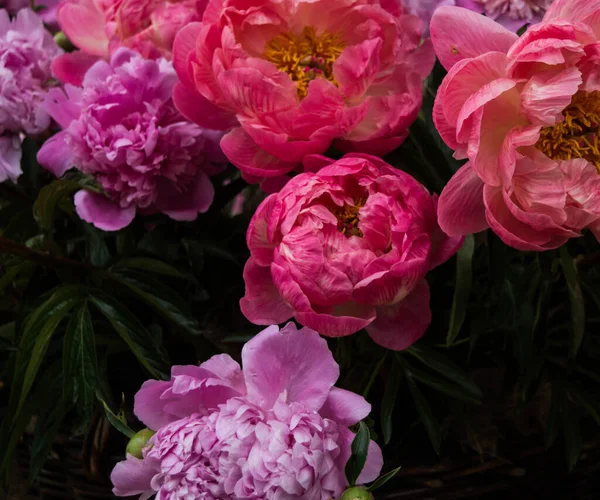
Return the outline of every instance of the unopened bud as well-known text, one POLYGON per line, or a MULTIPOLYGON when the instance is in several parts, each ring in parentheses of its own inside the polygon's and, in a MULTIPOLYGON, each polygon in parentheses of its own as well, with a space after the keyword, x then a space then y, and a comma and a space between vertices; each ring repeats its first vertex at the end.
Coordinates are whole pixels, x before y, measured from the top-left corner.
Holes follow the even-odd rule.
POLYGON ((340 500, 373 500, 373 496, 366 488, 362 487, 351 487, 344 492, 340 498, 340 500))
POLYGON ((54 40, 58 46, 65 50, 72 50, 74 47, 67 37, 66 36, 61 30, 54 35, 54 40))
POLYGON ((143 458, 142 450, 147 444, 149 440, 156 432, 146 428, 138 432, 132 437, 127 445, 126 449, 126 453, 140 459, 143 458))

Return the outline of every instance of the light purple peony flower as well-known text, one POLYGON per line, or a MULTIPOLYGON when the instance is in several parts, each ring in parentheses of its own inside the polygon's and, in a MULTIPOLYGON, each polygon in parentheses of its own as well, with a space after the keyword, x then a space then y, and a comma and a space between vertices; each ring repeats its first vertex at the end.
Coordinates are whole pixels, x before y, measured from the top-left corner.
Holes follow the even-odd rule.
POLYGON ((44 144, 38 155, 38 162, 57 176, 61 176, 72 166, 94 177, 103 190, 103 194, 82 190, 75 194, 75 204, 79 217, 103 230, 117 230, 127 226, 138 212, 145 214, 161 212, 176 220, 194 220, 198 214, 207 211, 215 193, 207 175, 218 172, 225 159, 218 145, 222 133, 204 129, 186 120, 173 106, 171 91, 177 79, 171 62, 164 59, 147 60, 129 49, 118 49, 109 62, 98 61, 87 71, 81 88, 70 85, 50 91, 44 107, 63 129, 44 144))
MULTIPOLYGON (((56 18, 56 9, 60 0, 35 0, 34 5, 37 11, 39 7, 38 13, 46 25, 48 25, 52 28, 57 28, 58 26, 56 18)), ((31 5, 31 0, 5 0, 5 4, 4 7, 8 10, 10 14, 16 14, 20 9, 29 8, 31 5)))
POLYGON ((11 20, 6 10, 0 10, 0 183, 8 179, 15 181, 21 173, 20 162, 20 133, 37 134, 42 132, 50 125, 50 118, 42 106, 46 93, 45 87, 51 76, 50 66, 53 58, 62 52, 54 41, 50 33, 45 30, 41 19, 31 9, 21 9, 15 18, 11 20))
POLYGON ((456 5, 462 7, 481 13, 503 25, 508 29, 515 32, 527 24, 535 24, 540 22, 544 14, 551 4, 553 0, 456 0, 456 5))
MULTIPOLYGON (((339 497, 347 485, 344 470, 354 435, 348 428, 369 415, 370 405, 359 395, 334 387, 339 371, 325 340, 308 327, 299 330, 291 323, 281 329, 272 325, 245 345, 242 352, 243 370, 227 355, 218 355, 199 366, 173 366, 171 381, 147 381, 136 395, 134 409, 137 416, 144 424, 158 432, 150 439, 141 460, 130 455, 114 468, 111 476, 116 496, 140 495, 143 500, 156 493, 156 500, 171 500, 187 498, 226 499, 285 499, 326 500, 339 497)), ((365 467, 359 478, 359 483, 371 482, 379 475, 383 462, 380 448, 371 441, 365 467)))

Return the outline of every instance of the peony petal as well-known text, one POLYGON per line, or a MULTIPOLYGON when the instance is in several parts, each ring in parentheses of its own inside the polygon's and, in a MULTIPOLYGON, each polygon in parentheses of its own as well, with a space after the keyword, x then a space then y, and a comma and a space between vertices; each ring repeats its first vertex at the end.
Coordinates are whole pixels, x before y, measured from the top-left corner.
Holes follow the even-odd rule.
POLYGON ((343 306, 339 312, 335 307, 330 313, 319 313, 312 311, 295 312, 295 318, 300 324, 316 330, 324 336, 333 337, 338 337, 347 336, 355 333, 368 326, 375 318, 375 311, 374 307, 364 306, 353 302, 349 302, 343 306))
POLYGON ((330 392, 325 403, 319 412, 322 417, 332 419, 338 423, 348 427, 354 425, 368 416, 371 410, 371 405, 359 394, 335 387, 333 387, 330 392))
POLYGON ((198 124, 203 127, 216 130, 227 130, 236 125, 237 120, 233 114, 214 105, 198 92, 185 86, 180 81, 173 87, 173 102, 180 113, 189 120, 198 124))
POLYGON ((173 43, 173 66, 177 73, 179 78, 183 85, 189 88, 193 88, 194 84, 190 70, 190 56, 194 54, 196 42, 202 29, 202 24, 198 22, 194 22, 188 24, 179 30, 173 43))
POLYGON ((22 158, 21 142, 18 136, 8 135, 0 136, 0 184, 8 179, 15 183, 22 172, 21 167, 21 156, 22 158))
POLYGON ((275 246, 269 238, 268 231, 268 224, 274 207, 277 201, 277 196, 273 193, 261 203, 250 221, 246 238, 247 245, 256 263, 261 266, 269 266, 273 259, 273 254, 275 246))
POLYGON ((335 62, 333 66, 333 74, 341 89, 345 99, 360 99, 372 84, 380 69, 380 55, 383 44, 383 40, 380 38, 366 40, 359 44, 345 48, 340 56, 335 62))
POLYGON ((360 485, 375 481, 379 476, 383 467, 383 459, 382 452, 377 443, 371 440, 369 444, 367 456, 367 460, 360 474, 357 479, 356 484, 360 485))
POLYGON ((244 297, 240 301, 240 307, 245 317, 254 324, 263 325, 279 324, 289 319, 294 314, 294 310, 283 298, 274 284, 269 266, 259 266, 253 257, 250 257, 244 268, 244 279, 246 287, 246 292, 244 297))
POLYGON ((50 90, 45 98, 43 106, 47 113, 63 128, 67 128, 73 120, 75 120, 80 116, 81 110, 80 104, 76 101, 78 100, 77 96, 81 91, 67 83, 64 89, 56 88, 50 90))
POLYGON ((237 362, 227 354, 220 354, 212 357, 200 365, 200 368, 210 371, 232 388, 242 394, 246 393, 245 383, 242 370, 237 362))
POLYGON ((214 188, 208 176, 204 172, 198 171, 194 185, 190 187, 189 191, 183 192, 176 186, 172 183, 165 181, 159 186, 159 191, 158 198, 156 202, 156 208, 170 217, 171 219, 179 221, 191 221, 196 219, 199 213, 205 213, 209 208, 214 198, 214 188))
POLYGON ((164 408, 165 402, 161 400, 164 393, 172 386, 171 382, 152 380, 148 380, 143 383, 140 389, 136 394, 134 400, 134 414, 147 428, 157 431, 163 426, 175 420, 175 417, 164 412, 164 408))
POLYGON ((242 351, 242 360, 249 399, 266 409, 271 409, 276 400, 282 395, 286 402, 301 402, 307 409, 317 411, 324 405, 329 393, 339 376, 339 368, 332 355, 325 340, 316 332, 307 328, 298 330, 293 323, 289 323, 280 330, 276 327, 268 328, 246 343, 242 351))
POLYGON ((71 148, 64 142, 68 134, 66 131, 61 131, 53 136, 45 142, 38 152, 37 157, 39 164, 51 172, 57 177, 61 177, 67 171, 74 166, 73 161, 71 148))
POLYGON ((103 13, 98 9, 94 0, 83 0, 79 2, 61 2, 57 9, 57 19, 63 31, 72 43, 87 53, 93 55, 103 57, 108 57, 109 41, 105 29, 106 27, 103 13))
POLYGON ((123 228, 129 225, 135 217, 136 209, 134 205, 124 208, 115 204, 103 195, 84 190, 80 190, 75 195, 74 200, 77 213, 81 219, 92 224, 99 229, 106 231, 115 231, 123 228))
POLYGON ((62 82, 78 86, 82 85, 85 74, 89 68, 99 60, 99 56, 86 53, 80 50, 69 53, 61 54, 52 61, 52 73, 62 82))
POLYGON ((483 183, 468 162, 459 169, 444 188, 440 196, 438 204, 438 222, 442 230, 449 236, 461 236, 482 231, 488 227, 485 215, 485 208, 483 200, 483 183))
POLYGON ((422 280, 405 299, 393 305, 377 307, 377 318, 366 329, 371 338, 378 344, 389 349, 400 351, 407 348, 423 336, 431 320, 431 312, 429 304, 430 296, 429 287, 426 281, 422 280))
POLYGON ((113 494, 117 496, 125 497, 143 494, 145 499, 155 493, 151 486, 151 482, 154 476, 160 473, 160 463, 154 459, 139 459, 128 454, 126 460, 122 461, 115 465, 110 476, 113 487, 113 494))
POLYGON ((514 42, 518 40, 517 35, 509 31, 499 24, 484 16, 466 9, 458 7, 442 6, 436 10, 431 20, 430 31, 436 54, 444 67, 448 70, 458 62, 466 58, 476 57, 487 52, 501 52, 506 53, 514 42))

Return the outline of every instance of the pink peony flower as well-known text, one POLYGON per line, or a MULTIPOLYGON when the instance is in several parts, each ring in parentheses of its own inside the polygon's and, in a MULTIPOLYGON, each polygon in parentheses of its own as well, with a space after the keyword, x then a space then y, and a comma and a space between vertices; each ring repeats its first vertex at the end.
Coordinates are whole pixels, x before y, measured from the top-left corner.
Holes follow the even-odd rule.
POLYGON ((208 0, 61 0, 57 10, 57 18, 61 28, 71 42, 81 50, 58 58, 53 67, 54 72, 62 81, 79 85, 86 70, 99 58, 107 59, 120 47, 128 47, 138 52, 146 58, 164 57, 170 59, 174 38, 179 29, 192 22, 200 21, 208 0))
POLYGON ((600 50, 600 0, 557 0, 549 9, 542 22, 532 27, 520 38, 491 20, 467 10, 455 7, 440 8, 433 16, 431 31, 436 51, 441 62, 449 72, 439 89, 434 109, 434 121, 444 141, 456 151, 455 156, 470 160, 452 178, 439 199, 439 224, 448 235, 455 236, 476 232, 491 227, 506 244, 522 250, 545 250, 558 247, 588 227, 600 238, 600 153, 598 146, 600 115, 600 50))
POLYGON ((1 9, 0 14, 0 183, 10 178, 14 183, 21 173, 20 162, 21 158, 20 133, 38 134, 47 129, 50 123, 50 118, 41 105, 45 98, 48 82, 51 77, 50 67, 52 59, 61 53, 50 33, 45 30, 41 19, 30 9, 21 9, 15 18, 11 21, 6 10, 1 9))
POLYGON ((532 25, 540 22, 543 16, 550 6, 553 0, 456 0, 456 5, 460 7, 464 7, 479 13, 483 14, 501 24, 508 29, 515 32, 524 26, 528 24, 532 25))
POLYGON ((298 322, 327 336, 346 336, 364 328, 377 343, 390 349, 403 350, 423 335, 430 321, 429 288, 424 278, 428 270, 448 259, 460 246, 462 239, 446 237, 439 229, 436 218, 436 199, 412 177, 377 158, 359 154, 350 154, 335 162, 319 155, 305 158, 305 167, 318 173, 306 172, 295 177, 278 193, 270 195, 258 208, 249 226, 247 240, 251 255, 244 269, 246 293, 240 304, 243 314, 255 324, 280 323, 293 316, 298 322))
POLYGON ((251 182, 278 177, 300 167, 305 155, 324 152, 333 144, 342 150, 384 154, 396 148, 406 137, 408 127, 416 117, 422 101, 422 80, 431 70, 434 60, 429 41, 421 44, 421 23, 415 16, 404 13, 397 0, 380 1, 376 0, 298 0, 293 2, 236 0, 210 0, 201 23, 191 23, 179 32, 174 43, 174 63, 181 81, 174 90, 175 104, 185 116, 202 125, 218 122, 221 129, 229 131, 221 143, 229 160, 241 170, 245 179, 251 182))
MULTIPOLYGON (((177 498, 261 499, 281 499, 328 500, 339 496, 347 485, 344 472, 354 434, 348 429, 370 413, 370 406, 360 395, 333 387, 339 375, 339 368, 325 342, 317 333, 306 328, 299 330, 291 322, 281 330, 276 326, 268 327, 245 345, 242 352, 243 371, 228 355, 218 355, 199 366, 173 366, 171 380, 167 382, 147 381, 136 395, 134 410, 138 418, 146 425, 158 431, 149 441, 141 460, 130 455, 114 468, 111 476, 116 496, 140 495, 146 499, 156 493, 157 500, 173 500, 177 498)), ((383 461, 380 448, 371 441, 365 467, 357 480, 361 483, 373 481, 380 473, 383 461)))
POLYGON ((66 85, 65 89, 52 89, 46 98, 45 109, 64 129, 46 142, 38 154, 39 163, 59 177, 73 166, 96 179, 104 193, 81 190, 75 196, 75 205, 80 218, 108 231, 122 229, 132 221, 137 211, 143 214, 161 212, 176 220, 192 220, 209 209, 215 191, 207 175, 217 170, 216 164, 226 162, 217 145, 222 133, 201 128, 185 120, 173 106, 171 91, 177 79, 171 63, 165 59, 147 60, 124 47, 114 53, 110 62, 99 61, 86 73, 82 88, 66 85))
MULTIPOLYGON (((38 13, 46 25, 48 25, 52 28, 56 28, 56 8, 60 0, 36 0, 34 3, 36 10, 39 9, 38 13)), ((16 14, 21 9, 31 7, 31 0, 5 0, 5 4, 4 7, 12 14, 16 14)))

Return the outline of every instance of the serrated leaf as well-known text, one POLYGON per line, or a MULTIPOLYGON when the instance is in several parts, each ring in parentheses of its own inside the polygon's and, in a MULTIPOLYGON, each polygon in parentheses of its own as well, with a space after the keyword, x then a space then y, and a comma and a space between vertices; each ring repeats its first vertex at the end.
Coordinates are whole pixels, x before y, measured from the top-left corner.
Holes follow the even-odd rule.
POLYGON ((447 345, 449 346, 453 344, 461 330, 465 318, 472 285, 472 261, 474 250, 474 239, 472 235, 468 235, 463 244, 457 253, 456 266, 456 274, 455 287, 447 337, 447 345))
POLYGON ((571 358, 575 357, 581 345, 585 331, 585 316, 584 301, 575 264, 568 251, 565 245, 560 248, 560 257, 561 263, 567 284, 571 309, 572 329, 572 339, 569 353, 571 358))
POLYGON ((468 374, 467 374, 458 366, 440 352, 420 344, 414 344, 405 351, 415 357, 429 368, 437 372, 454 383, 462 387, 470 395, 473 400, 480 400, 482 396, 481 390, 468 374))
POLYGON ((392 417, 402 377, 400 372, 395 372, 393 375, 387 378, 387 382, 385 386, 381 407, 381 425, 385 446, 389 443, 391 439, 393 427, 392 417))
POLYGON ((164 348, 155 342, 152 336, 136 317, 124 306, 102 292, 94 291, 90 299, 99 311, 103 314, 139 361, 155 379, 166 379, 170 365, 164 348))
POLYGON ((139 273, 124 273, 115 271, 111 275, 115 281, 125 286, 136 296, 141 300, 153 308, 168 321, 193 335, 202 335, 198 322, 192 315, 188 305, 173 289, 160 282, 139 273))
POLYGON ((43 187, 40 191, 38 197, 33 206, 33 212, 35 219, 40 227, 45 231, 52 231, 54 224, 56 209, 62 198, 68 196, 81 189, 80 184, 74 181, 56 180, 51 183, 43 187))
POLYGON ((371 492, 383 486, 390 480, 395 477, 400 470, 401 470, 402 466, 400 466, 381 476, 370 485, 367 490, 371 492))
POLYGON ((124 417, 120 417, 113 412, 108 405, 101 397, 97 396, 98 399, 102 404, 107 418, 113 427, 130 439, 136 434, 127 424, 124 417))
POLYGON ((441 439, 442 439, 440 426, 424 396, 409 374, 407 378, 409 389, 413 398, 418 413, 430 439, 431 444, 438 456, 440 455, 441 445, 441 439))
POLYGON ((351 444, 351 456, 348 461, 345 468, 345 473, 350 486, 354 486, 359 476, 363 469, 366 462, 370 440, 370 434, 367 426, 362 420, 359 424, 359 428, 351 444))
POLYGON ((64 396, 67 402, 77 402, 77 411, 86 422, 92 413, 95 396, 95 387, 97 376, 97 365, 96 350, 93 327, 87 301, 83 301, 74 312, 68 324, 64 340, 63 355, 64 389, 64 396))

